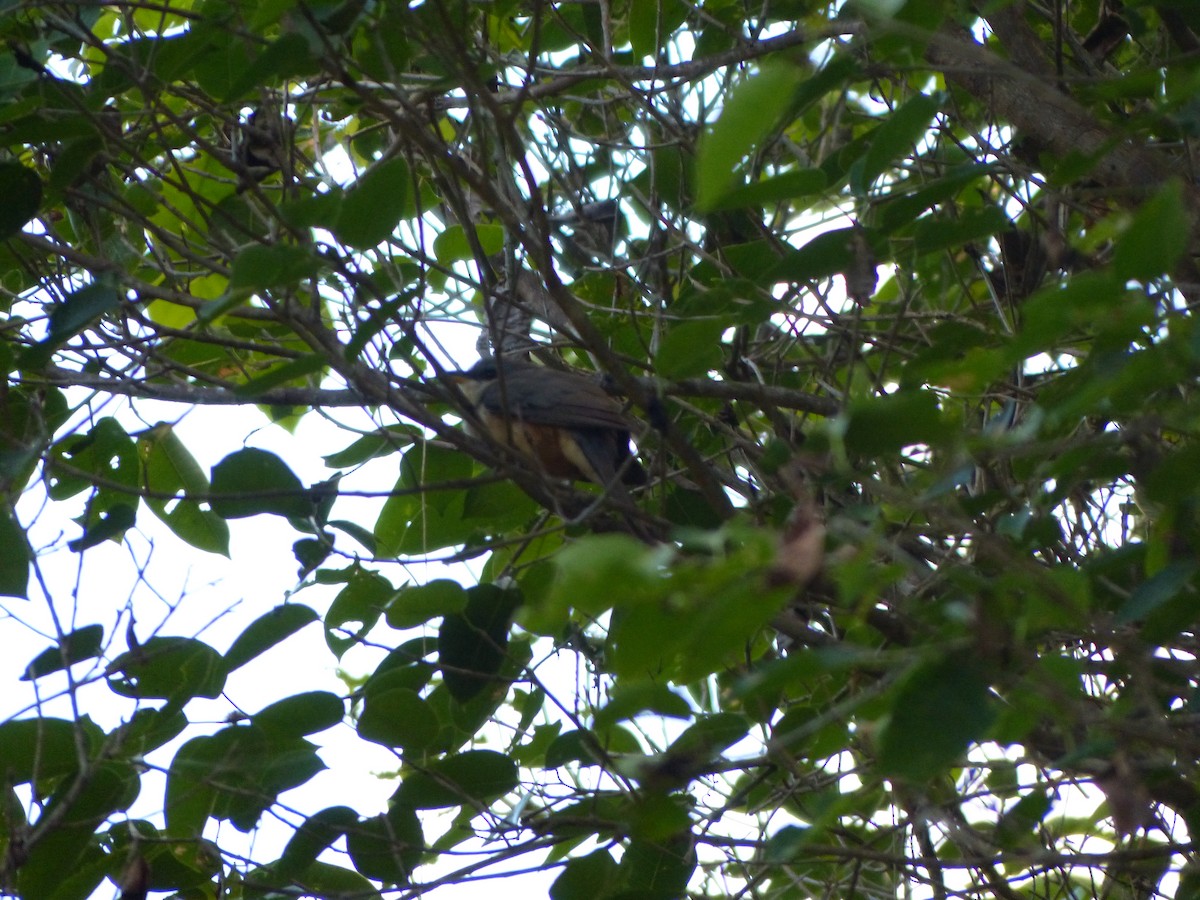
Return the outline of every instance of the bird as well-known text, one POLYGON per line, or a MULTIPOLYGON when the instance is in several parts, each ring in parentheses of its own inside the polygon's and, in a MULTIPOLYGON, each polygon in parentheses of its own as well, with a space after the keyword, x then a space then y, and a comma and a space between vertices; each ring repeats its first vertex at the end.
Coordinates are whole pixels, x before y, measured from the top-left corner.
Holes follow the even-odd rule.
POLYGON ((559 370, 510 359, 482 358, 467 370, 449 374, 469 403, 477 421, 493 439, 526 457, 548 476, 590 482, 620 491, 622 484, 637 485, 647 483, 646 471, 631 454, 629 441, 634 420, 626 414, 621 405, 596 380, 580 372, 559 370))

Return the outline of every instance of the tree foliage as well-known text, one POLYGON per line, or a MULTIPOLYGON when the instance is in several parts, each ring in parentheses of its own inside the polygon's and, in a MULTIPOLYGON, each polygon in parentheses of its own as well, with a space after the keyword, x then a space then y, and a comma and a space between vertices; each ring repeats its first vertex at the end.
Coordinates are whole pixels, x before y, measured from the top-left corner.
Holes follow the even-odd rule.
POLYGON ((1191 144, 1200 126, 1200 9, 1188 0, 1104 2, 717 0, 298 2, 30 3, 0 9, 0 271, 3 362, 0 547, 5 645, 26 667, 1 733, 3 890, 28 898, 145 897, 410 897, 504 871, 543 868, 554 899, 699 897, 1192 895, 1192 831, 1199 827, 1196 612, 1198 519, 1196 185, 1191 144), (545 478, 531 462, 476 433, 445 371, 471 362, 470 345, 600 374, 644 425, 634 437, 652 481, 631 495, 545 478), (141 535, 166 533, 193 560, 238 555, 299 572, 290 596, 260 599, 232 642, 174 628, 174 612, 135 602, 144 573, 92 609, 56 575, 141 535), (344 731, 392 756, 374 809, 288 800, 329 764, 325 740, 344 731), (343 662, 343 689, 298 692, 285 662, 255 710, 212 723, 205 701, 243 703, 239 675, 295 643, 307 628, 323 629, 326 668, 343 662), (293 559, 271 557, 240 519, 293 540, 293 559), (197 406, 219 423, 201 447, 178 424, 197 406), (442 561, 462 566, 413 581, 406 564, 442 561), (286 437, 323 415, 322 446, 286 437), (324 454, 324 477, 297 475, 311 454, 324 454), (32 526, 57 515, 58 538, 32 526))

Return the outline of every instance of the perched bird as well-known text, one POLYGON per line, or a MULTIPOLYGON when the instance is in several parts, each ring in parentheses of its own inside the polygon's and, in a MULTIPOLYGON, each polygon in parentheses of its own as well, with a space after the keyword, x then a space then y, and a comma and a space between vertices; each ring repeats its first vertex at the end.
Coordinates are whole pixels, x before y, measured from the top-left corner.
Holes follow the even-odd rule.
POLYGON ((478 420, 492 438, 531 459, 540 470, 553 477, 586 480, 608 487, 624 484, 645 484, 647 475, 630 451, 630 430, 633 423, 616 400, 595 380, 581 373, 556 370, 524 362, 484 358, 466 371, 451 375, 471 405, 478 420))

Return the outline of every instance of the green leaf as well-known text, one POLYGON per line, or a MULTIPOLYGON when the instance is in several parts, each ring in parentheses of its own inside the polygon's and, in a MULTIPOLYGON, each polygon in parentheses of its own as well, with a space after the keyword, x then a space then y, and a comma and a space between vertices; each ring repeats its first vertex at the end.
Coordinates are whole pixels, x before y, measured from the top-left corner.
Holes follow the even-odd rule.
POLYGON ((109 861, 96 840, 89 840, 79 826, 51 831, 33 846, 22 862, 13 891, 16 896, 53 898, 53 900, 88 900, 105 874, 103 870, 109 861))
POLYGON ((728 191, 707 208, 710 212, 747 207, 763 207, 800 197, 818 194, 828 186, 828 176, 822 169, 799 169, 759 180, 728 191))
POLYGON ((271 41, 263 52, 259 54, 247 65, 241 68, 226 89, 221 99, 230 100, 248 96, 263 85, 305 73, 311 68, 312 60, 308 41, 302 34, 285 32, 278 39, 271 41))
POLYGON ((653 712, 659 715, 683 719, 691 718, 692 711, 686 700, 664 684, 645 681, 619 685, 611 692, 609 702, 595 714, 594 726, 597 730, 603 731, 619 721, 631 719, 644 712, 653 712))
POLYGON ((77 770, 79 762, 75 741, 76 729, 84 729, 84 724, 47 717, 30 719, 12 720, 0 724, 0 758, 4 761, 5 777, 11 784, 22 784, 69 774, 77 770))
POLYGON ((1140 207, 1127 230, 1118 239, 1113 255, 1113 269, 1118 278, 1125 280, 1149 280, 1170 273, 1189 245, 1191 236, 1191 219, 1184 205, 1182 184, 1175 179, 1163 186, 1140 207))
POLYGON ((325 463, 329 468, 344 468, 359 465, 372 459, 391 454, 412 444, 414 440, 420 436, 420 432, 412 426, 404 425, 392 425, 378 431, 362 436, 342 450, 322 457, 325 463))
POLYGON ((880 125, 871 133, 867 152, 851 171, 851 184, 856 193, 866 193, 875 181, 897 158, 912 153, 915 145, 928 132, 931 119, 939 111, 942 102, 940 98, 922 94, 918 94, 884 117, 880 125))
POLYGON ((141 484, 139 479, 140 465, 137 449, 123 427, 113 417, 104 417, 97 421, 93 428, 85 434, 72 434, 55 444, 47 470, 48 494, 55 500, 65 499, 99 483, 101 492, 110 494, 113 502, 131 503, 141 484), (114 483, 128 489, 122 492, 108 486, 114 483))
POLYGON ((319 618, 316 612, 303 604, 293 603, 284 603, 265 613, 249 625, 236 639, 225 655, 226 671, 231 672, 241 667, 319 618))
POLYGON ((168 772, 164 807, 169 834, 178 838, 197 837, 209 818, 227 819, 239 830, 246 832, 254 828, 263 813, 276 802, 279 794, 305 783, 325 768, 314 745, 302 739, 276 739, 252 723, 225 727, 212 736, 194 738, 179 749, 168 772))
MULTIPOLYGON (((555 607, 553 619, 573 608, 588 616, 599 616, 618 602, 631 603, 648 596, 657 596, 661 588, 661 571, 657 557, 645 544, 627 535, 619 534, 587 535, 570 544, 554 556, 558 577, 546 599, 546 605, 555 607)), ((521 622, 526 626, 528 618, 522 610, 521 622)), ((545 611, 535 611, 540 617, 545 611)))
POLYGON ((607 896, 609 889, 615 886, 617 881, 618 866, 608 851, 601 849, 586 856, 575 858, 568 862, 550 888, 549 893, 551 900, 591 900, 598 897, 607 896))
POLYGON ((619 865, 619 876, 627 887, 639 897, 668 899, 683 896, 697 864, 696 856, 691 836, 685 834, 674 838, 662 840, 633 839, 629 843, 619 865))
POLYGON ((164 699, 179 704, 194 697, 217 698, 224 688, 226 673, 224 661, 220 654, 207 644, 190 638, 161 636, 151 638, 138 647, 120 655, 109 667, 109 687, 120 696, 142 699, 164 699))
POLYGON ((165 707, 161 709, 143 708, 136 711, 122 732, 124 750, 131 755, 136 754, 144 755, 162 746, 181 734, 189 724, 185 715, 177 709, 165 707))
POLYGON ((942 421, 937 398, 933 392, 921 390, 900 390, 890 394, 856 401, 845 414, 844 445, 849 452, 869 457, 895 452, 906 446, 924 443, 935 443, 948 433, 949 426, 942 421))
MULTIPOLYGON (((376 887, 359 872, 317 860, 293 875, 292 881, 305 886, 305 890, 312 896, 335 898, 353 898, 357 900, 382 900, 382 895, 376 887)), ((249 872, 246 880, 252 884, 275 884, 274 872, 268 868, 249 872)), ((276 891, 262 895, 263 900, 274 900, 279 896, 276 891)))
POLYGON ((70 294, 60 303, 56 305, 51 313, 49 335, 51 341, 60 342, 76 334, 101 315, 118 305, 122 298, 116 287, 105 281, 96 281, 70 294))
POLYGON ((648 57, 656 58, 667 39, 686 18, 691 6, 679 0, 664 0, 657 3, 634 3, 629 6, 628 15, 629 38, 634 57, 639 61, 648 57))
POLYGON ((54 672, 66 669, 77 662, 98 657, 101 653, 104 634, 103 626, 97 624, 85 626, 63 636, 58 644, 46 649, 27 665, 21 679, 25 681, 32 680, 54 672))
POLYGON ((879 766, 884 777, 899 777, 917 783, 927 782, 962 761, 971 742, 982 739, 995 715, 988 682, 973 659, 964 654, 951 656, 920 666, 903 681, 893 696, 891 714, 880 741, 879 766))
POLYGON ((390 581, 377 573, 363 568, 356 564, 346 574, 346 586, 335 598, 324 619, 327 646, 339 657, 366 635, 379 619, 395 594, 395 590, 390 581))
POLYGON ((25 599, 28 595, 28 583, 33 555, 24 530, 6 503, 0 510, 0 595, 25 599))
POLYGON ((849 271, 855 265, 857 244, 863 236, 874 251, 876 239, 870 229, 848 228, 827 231, 815 237, 798 250, 789 252, 762 276, 769 282, 805 282, 818 280, 849 271))
POLYGON ((721 712, 701 717, 671 744, 669 751, 672 755, 683 754, 703 759, 710 759, 744 738, 749 733, 750 723, 744 716, 733 713, 721 712))
POLYGON ((0 243, 19 233, 36 214, 42 200, 42 182, 35 171, 13 160, 2 160, 0 164, 0 195, 5 198, 4 203, 0 205, 0 243))
POLYGON ((1004 230, 1010 223, 1004 212, 999 207, 989 206, 984 209, 961 211, 953 217, 926 217, 915 223, 912 232, 914 250, 918 254, 929 254, 986 239, 1004 230))
POLYGON ((1089 333, 1099 325, 1116 316, 1125 297, 1123 285, 1106 272, 1087 271, 1073 277, 1064 285, 1052 284, 1038 291, 1022 305, 1021 328, 1013 344, 1013 359, 1021 360, 1040 352, 1048 352, 1079 340, 1081 334, 1089 333))
POLYGON ((274 388, 291 384, 306 384, 310 381, 309 376, 327 371, 328 366, 325 357, 319 354, 307 354, 272 368, 265 373, 252 379, 241 385, 235 391, 239 396, 254 397, 274 388))
POLYGON ((667 332, 655 357, 655 371, 662 377, 672 379, 702 376, 710 370, 720 367, 724 354, 720 339, 727 326, 726 321, 714 319, 709 321, 690 321, 677 324, 667 332))
POLYGON ((1010 850, 1020 849, 1024 845, 1031 846, 1036 839, 1035 830, 1051 810, 1053 803, 1053 794, 1047 791, 1035 789, 1028 792, 999 818, 996 827, 996 840, 1004 848, 1010 850))
POLYGON ((498 481, 478 485, 468 488, 463 503, 463 518, 465 522, 477 523, 489 533, 506 532, 520 527, 532 519, 539 509, 536 503, 513 483, 508 481, 498 481))
POLYGON ((344 700, 327 691, 310 691, 281 699, 262 709, 252 717, 252 722, 273 737, 301 737, 326 730, 340 723, 345 715, 344 700))
POLYGON ((136 521, 136 508, 128 503, 119 503, 105 510, 100 510, 96 516, 87 518, 82 521, 77 519, 84 528, 84 536, 69 541, 67 546, 72 551, 78 553, 111 539, 119 540, 136 521))
POLYGON ((472 466, 470 458, 462 453, 423 442, 413 445, 403 456, 400 475, 392 495, 385 503, 374 528, 378 555, 385 557, 424 555, 435 549, 464 542, 477 533, 477 527, 462 518, 466 495, 459 483, 470 477, 472 466), (438 489, 441 482, 450 482, 453 487, 438 489))
POLYGON ((388 604, 386 613, 388 624, 397 629, 413 628, 424 624, 434 618, 463 612, 467 608, 468 594, 457 582, 446 579, 437 579, 424 584, 402 588, 388 604))
POLYGON ((434 709, 413 690, 395 688, 369 690, 366 695, 364 707, 358 722, 358 733, 363 739, 389 747, 395 747, 410 751, 419 751, 431 746, 439 735, 442 726, 434 709))
POLYGON ((403 781, 394 798, 395 803, 415 809, 435 809, 472 803, 485 805, 514 789, 519 783, 516 766, 507 756, 490 750, 471 750, 436 761, 429 769, 411 772, 403 781))
POLYGON ((815 828, 788 825, 781 829, 769 838, 764 846, 763 853, 764 861, 776 865, 790 862, 795 859, 805 846, 813 840, 815 828))
POLYGON ((150 495, 145 497, 146 504, 178 537, 201 550, 229 556, 229 529, 224 520, 198 499, 209 493, 209 482, 200 466, 169 424, 160 423, 138 437, 137 445, 143 482, 150 495))
POLYGON ((312 513, 314 507, 300 481, 279 457, 267 451, 255 448, 245 448, 226 457, 212 469, 211 504, 214 512, 224 519, 241 518, 264 513, 302 519, 312 513))
POLYGON ((345 244, 356 249, 365 250, 373 248, 389 238, 401 220, 414 212, 411 198, 411 174, 407 163, 403 157, 397 156, 374 165, 347 190, 333 232, 345 244))
POLYGON ((468 590, 466 607, 463 613, 446 615, 438 632, 438 658, 443 670, 443 679, 452 696, 459 702, 465 702, 489 688, 507 691, 507 685, 494 680, 503 665, 512 615, 520 602, 519 592, 499 589, 493 585, 480 585, 468 590))
POLYGON ((1194 560, 1178 560, 1171 563, 1151 577, 1137 586, 1129 598, 1118 611, 1114 620, 1115 625, 1126 625, 1145 618, 1157 609, 1186 591, 1190 597, 1194 597, 1193 579, 1200 566, 1194 560))
POLYGON ((284 244, 276 245, 267 245, 255 243, 243 248, 234 259, 230 281, 230 291, 264 291, 274 288, 291 286, 316 274, 321 265, 311 248, 284 244))
MULTIPOLYGON (((434 239, 434 250, 438 262, 444 265, 450 265, 455 262, 475 259, 474 249, 466 233, 461 225, 452 225, 434 239)), ((503 248, 504 233, 501 226, 480 224, 474 227, 474 234, 483 253, 488 256, 501 252, 503 248)))
POLYGON ((357 871, 366 877, 394 885, 406 885, 412 872, 420 862, 425 848, 424 836, 417 814, 410 808, 394 803, 387 813, 365 820, 347 832, 347 849, 357 871))
POLYGON ((324 809, 309 817, 297 828, 274 867, 274 874, 282 878, 294 877, 309 866, 318 855, 358 824, 359 816, 354 810, 345 806, 336 806, 324 809))
MULTIPOLYGON (((606 749, 600 743, 592 732, 583 730, 572 730, 555 737, 547 748, 545 758, 545 768, 550 769, 560 767, 570 762, 577 762, 587 766, 600 765, 605 763, 607 759, 606 749)), ((635 741, 632 752, 640 752, 641 748, 635 741)))
POLYGON ((746 78, 731 91, 716 123, 701 138, 697 153, 695 191, 698 209, 705 211, 713 209, 734 186, 743 161, 752 154, 757 146, 777 128, 785 113, 792 107, 797 90, 803 79, 802 70, 788 63, 776 60, 766 60, 761 63, 758 71, 746 78))
POLYGON ((100 316, 119 305, 123 296, 108 280, 98 280, 75 291, 54 307, 50 314, 48 335, 44 341, 29 347, 22 353, 20 361, 22 368, 40 369, 49 362, 54 350, 87 327, 100 316))
POLYGON ((139 794, 141 765, 125 758, 94 761, 88 770, 88 778, 84 784, 78 785, 71 780, 63 780, 45 805, 45 814, 62 815, 60 822, 63 826, 83 826, 90 830, 115 813, 127 810, 139 794))

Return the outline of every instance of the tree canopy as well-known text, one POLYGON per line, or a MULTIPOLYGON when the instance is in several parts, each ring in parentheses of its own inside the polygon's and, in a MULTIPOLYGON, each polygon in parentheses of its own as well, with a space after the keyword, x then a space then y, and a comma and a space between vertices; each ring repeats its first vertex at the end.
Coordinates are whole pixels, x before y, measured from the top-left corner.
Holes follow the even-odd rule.
POLYGON ((0 6, 0 354, 9 377, 0 400, 0 635, 24 669, 1 727, 0 891, 28 898, 434 897, 501 872, 540 870, 552 898, 1192 896, 1198 888, 1192 831, 1200 827, 1197 606, 1200 495, 1197 183, 1192 143, 1200 132, 1200 6, 1189 0, 857 0, 601 0, 553 3, 506 0, 27 3, 0 6), (627 408, 647 484, 628 491, 557 479, 479 430, 447 372, 496 353, 589 373, 627 408), (291 590, 259 598, 231 641, 176 626, 193 595, 143 604, 151 575, 105 576, 106 607, 84 602, 62 574, 144 536, 198 567, 222 555, 295 574, 291 590), (376 809, 287 799, 325 768, 332 734, 344 756, 368 747, 388 753, 376 809), (275 658, 266 702, 245 710, 241 673, 275 658), (297 690, 304 666, 340 668, 341 689, 297 690), (321 659, 281 656, 307 632, 321 634, 321 659), (267 533, 288 535, 292 554, 264 550, 267 533), (224 697, 236 712, 216 723, 203 712, 224 697), (212 423, 200 440, 183 426, 199 413, 212 423))

